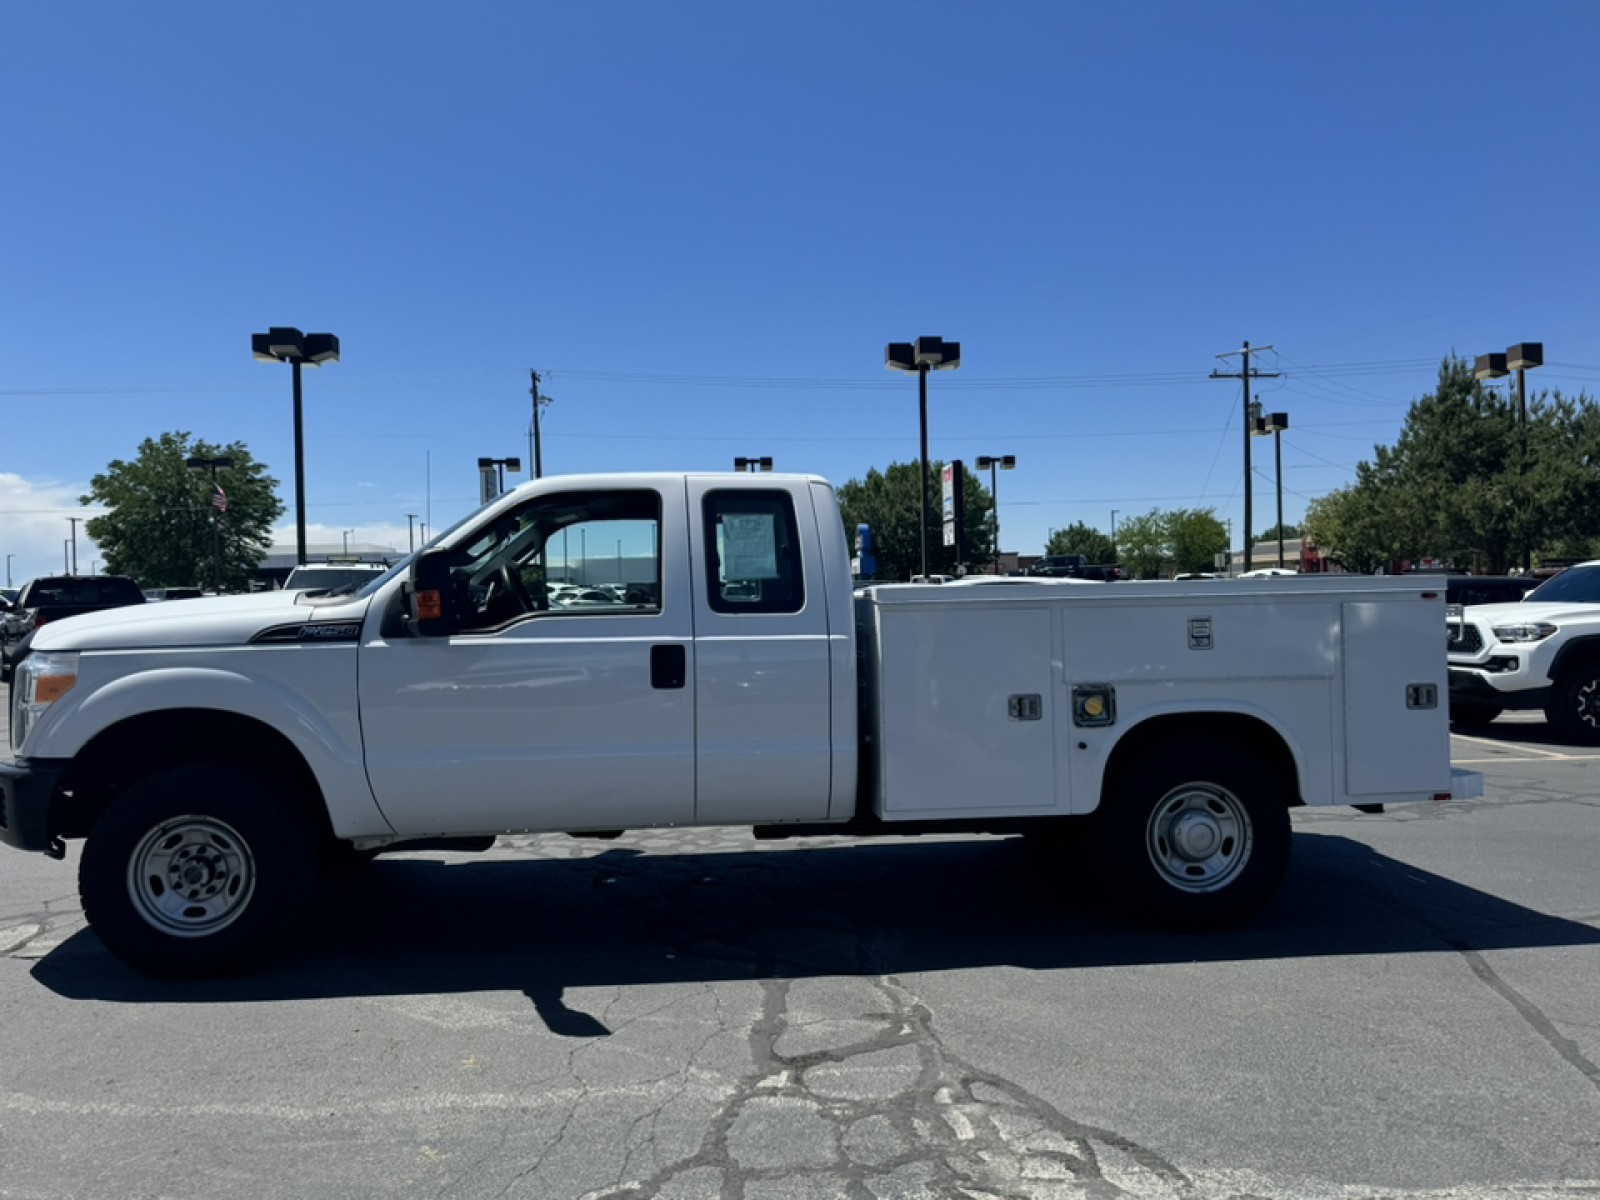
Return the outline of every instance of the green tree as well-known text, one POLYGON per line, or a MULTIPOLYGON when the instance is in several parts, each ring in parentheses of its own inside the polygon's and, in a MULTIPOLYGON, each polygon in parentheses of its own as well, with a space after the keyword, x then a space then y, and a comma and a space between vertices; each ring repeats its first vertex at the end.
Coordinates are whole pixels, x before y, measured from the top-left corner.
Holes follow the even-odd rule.
POLYGON ((86 522, 86 530, 102 552, 106 573, 130 575, 146 586, 180 586, 212 583, 220 555, 222 584, 227 590, 245 590, 251 573, 270 548, 270 525, 285 511, 275 492, 277 483, 241 442, 222 447, 192 438, 184 431, 144 440, 134 461, 115 460, 91 480, 89 493, 79 503, 103 505, 109 511, 86 522), (232 468, 219 470, 216 478, 226 495, 226 512, 214 506, 211 473, 187 467, 190 457, 232 459, 232 468))
POLYGON ((1324 557, 1349 571, 1368 575, 1397 556, 1391 552, 1384 532, 1386 525, 1380 491, 1349 486, 1335 490, 1308 503, 1303 524, 1303 533, 1324 557))
POLYGON ((1043 552, 1048 555, 1081 554, 1092 564, 1116 562, 1117 549, 1110 537, 1082 522, 1077 522, 1065 529, 1050 531, 1043 552))
MULTIPOLYGON (((882 473, 873 467, 862 480, 851 480, 836 489, 847 534, 852 546, 858 524, 870 526, 877 580, 905 582, 920 572, 921 543, 918 532, 920 512, 920 463, 893 463, 882 473)), ((965 565, 972 570, 987 570, 994 556, 994 512, 992 498, 973 470, 965 473, 964 489, 966 545, 965 565)), ((930 463, 929 504, 929 574, 956 574, 959 548, 942 545, 941 462, 930 463)))
POLYGON ((1212 509, 1180 509, 1163 514, 1165 552, 1173 573, 1209 572, 1215 569, 1217 555, 1229 550, 1227 528, 1212 509))
POLYGON ((1159 578, 1167 558, 1167 524, 1160 510, 1152 509, 1149 513, 1124 519, 1118 526, 1117 542, 1120 562, 1129 578, 1146 579, 1159 578))
POLYGON ((1358 464, 1355 484, 1323 498, 1308 509, 1305 531, 1326 554, 1349 569, 1367 571, 1394 560, 1434 556, 1496 574, 1521 563, 1525 555, 1591 546, 1600 535, 1600 413, 1586 396, 1568 399, 1558 392, 1538 395, 1530 401, 1525 424, 1510 394, 1483 387, 1465 361, 1451 356, 1441 364, 1436 389, 1413 402, 1394 447, 1375 446, 1373 460, 1358 464))
MULTIPOLYGON (((1257 535, 1257 544, 1270 542, 1275 544, 1279 536, 1280 528, 1277 524, 1257 535)), ((1281 527, 1282 537, 1287 540, 1301 537, 1301 526, 1286 522, 1281 527)))

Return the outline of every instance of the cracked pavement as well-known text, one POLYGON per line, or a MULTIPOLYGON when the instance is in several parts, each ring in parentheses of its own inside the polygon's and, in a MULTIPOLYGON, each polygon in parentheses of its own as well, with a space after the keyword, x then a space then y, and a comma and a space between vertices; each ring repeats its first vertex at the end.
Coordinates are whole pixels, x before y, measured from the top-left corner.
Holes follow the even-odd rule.
POLYGON ((635 832, 615 842, 514 836, 483 856, 424 854, 379 861, 292 938, 283 961, 245 979, 158 985, 121 969, 82 926, 72 866, 6 853, 0 868, 0 1197, 307 1196, 553 1197, 592 1200, 960 1200, 1148 1197, 1190 1200, 1551 1200, 1600 1196, 1600 899, 1591 870, 1600 833, 1592 774, 1597 760, 1502 736, 1457 740, 1457 759, 1481 754, 1490 783, 1485 799, 1370 818, 1336 810, 1297 815, 1296 859, 1282 896, 1254 926, 1231 933, 1179 938, 1129 926, 1106 899, 1086 892, 1074 861, 994 838, 756 843, 737 830, 635 832))

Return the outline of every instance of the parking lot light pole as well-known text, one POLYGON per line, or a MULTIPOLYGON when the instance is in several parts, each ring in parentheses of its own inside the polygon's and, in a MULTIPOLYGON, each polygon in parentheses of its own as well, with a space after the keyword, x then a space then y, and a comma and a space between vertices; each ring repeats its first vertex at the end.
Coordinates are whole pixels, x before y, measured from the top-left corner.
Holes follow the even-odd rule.
POLYGON ((69 540, 71 549, 70 557, 69 574, 76 576, 77 572, 76 545, 76 525, 85 518, 67 517, 71 530, 71 536, 69 540))
POLYGON ((516 473, 521 470, 521 457, 496 458, 488 457, 478 457, 478 466, 480 471, 492 468, 496 470, 497 486, 497 494, 503 494, 505 490, 504 477, 506 469, 516 473))
POLYGON ((306 535, 301 368, 303 363, 316 366, 339 361, 340 353, 339 338, 329 333, 303 334, 300 330, 290 327, 272 327, 265 334, 252 334, 252 354, 257 360, 287 362, 292 366, 297 547, 297 565, 304 565, 306 561, 306 535))
POLYGON ((235 465, 232 457, 196 457, 186 458, 186 466, 192 470, 209 470, 211 488, 208 503, 212 510, 212 521, 214 560, 214 587, 219 595, 222 590, 222 559, 220 545, 220 522, 226 510, 226 502, 217 482, 217 470, 230 469, 235 465))
POLYGON ((995 574, 1000 574, 1000 529, 998 499, 997 469, 1014 470, 1016 465, 1015 455, 991 456, 979 455, 976 460, 976 465, 979 470, 988 469, 991 474, 991 496, 994 509, 994 561, 995 574))
POLYGON ((1268 414, 1258 414, 1254 419, 1253 434, 1259 436, 1272 435, 1274 440, 1278 547, 1277 565, 1281 569, 1286 568, 1283 523, 1283 484, 1281 460, 1281 432, 1289 427, 1287 413, 1276 412, 1268 414))
MULTIPOLYGON (((1478 356, 1475 361, 1474 376, 1480 381, 1504 377, 1515 370, 1517 383, 1518 416, 1522 452, 1518 474, 1526 475, 1528 463, 1528 439, 1525 370, 1543 366, 1543 343, 1521 343, 1510 347, 1504 354, 1490 354, 1478 356)), ((1525 573, 1531 570, 1531 539, 1524 533, 1523 558, 1523 569, 1525 573)))
POLYGON ((930 514, 930 469, 928 448, 927 395, 927 375, 930 370, 955 369, 960 366, 961 348, 959 342, 946 342, 938 337, 920 337, 913 343, 891 343, 886 346, 885 365, 889 369, 916 373, 919 377, 920 463, 921 472, 920 563, 923 580, 928 577, 928 545, 930 514))

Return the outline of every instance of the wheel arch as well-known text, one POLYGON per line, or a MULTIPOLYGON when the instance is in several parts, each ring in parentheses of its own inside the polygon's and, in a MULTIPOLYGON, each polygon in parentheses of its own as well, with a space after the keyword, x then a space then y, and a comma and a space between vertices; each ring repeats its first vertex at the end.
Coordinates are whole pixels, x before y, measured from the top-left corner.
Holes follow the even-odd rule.
POLYGON ((1592 666, 1600 663, 1600 633, 1575 638, 1563 644, 1552 660, 1547 675, 1550 680, 1558 681, 1567 670, 1579 665, 1592 666))
POLYGON ((1146 759, 1181 741, 1201 740, 1243 751, 1261 763, 1271 774, 1283 791, 1286 808, 1305 804, 1301 783, 1301 770, 1295 754, 1283 733, 1266 719, 1248 713, 1219 711, 1203 713, 1175 713, 1149 717, 1123 735, 1110 753, 1100 786, 1099 807, 1103 811, 1112 803, 1129 775, 1146 759))
POLYGON ((173 708, 132 715, 98 732, 75 756, 59 784, 51 817, 52 832, 63 838, 84 837, 114 798, 133 784, 172 767, 191 765, 228 765, 252 767, 280 781, 320 834, 331 839, 333 832, 320 783, 306 758, 290 739, 265 721, 239 713, 203 708, 173 708))

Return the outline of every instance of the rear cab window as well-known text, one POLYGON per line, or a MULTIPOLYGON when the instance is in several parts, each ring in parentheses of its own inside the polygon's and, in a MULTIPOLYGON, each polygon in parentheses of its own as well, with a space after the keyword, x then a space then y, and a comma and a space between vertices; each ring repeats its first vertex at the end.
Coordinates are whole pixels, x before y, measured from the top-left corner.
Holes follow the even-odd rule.
POLYGON ((703 501, 704 536, 707 549, 707 594, 712 611, 724 614, 779 614, 800 612, 805 607, 805 586, 793 499, 787 492, 771 490, 718 489, 707 494, 703 501))

